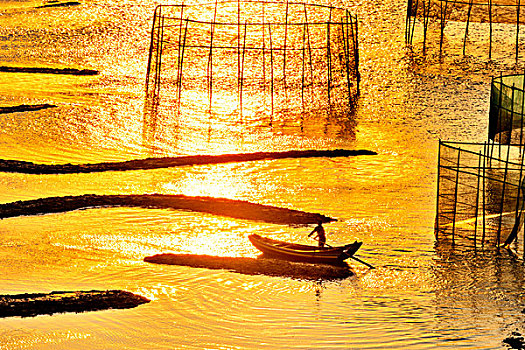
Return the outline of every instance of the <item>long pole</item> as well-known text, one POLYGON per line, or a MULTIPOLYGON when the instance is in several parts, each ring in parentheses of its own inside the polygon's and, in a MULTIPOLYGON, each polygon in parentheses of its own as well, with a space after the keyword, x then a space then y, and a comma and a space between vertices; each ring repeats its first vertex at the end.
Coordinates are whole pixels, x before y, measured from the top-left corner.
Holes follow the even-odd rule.
MULTIPOLYGON (((363 264, 372 269, 376 268, 372 265, 358 258, 353 255, 351 255, 343 251, 343 253, 349 257, 350 258, 363 264)), ((334 248, 334 247, 326 243, 325 244, 326 246, 330 248, 334 248)))

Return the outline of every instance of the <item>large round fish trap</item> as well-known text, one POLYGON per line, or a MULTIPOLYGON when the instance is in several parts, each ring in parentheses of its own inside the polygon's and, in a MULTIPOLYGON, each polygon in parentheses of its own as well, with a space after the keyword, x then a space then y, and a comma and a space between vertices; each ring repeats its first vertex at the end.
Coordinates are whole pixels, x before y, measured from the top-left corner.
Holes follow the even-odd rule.
POLYGON ((518 75, 509 75, 497 77, 492 79, 491 88, 490 108, 489 119, 489 139, 501 144, 518 144, 523 147, 525 140, 525 135, 523 134, 524 126, 525 90, 525 81, 523 73, 518 75))
POLYGON ((439 54, 461 54, 500 60, 511 59, 517 61, 522 57, 525 35, 525 1, 517 0, 408 0, 406 26, 406 42, 416 49, 421 50, 425 53, 439 50, 439 54))
POLYGON ((178 107, 179 111, 205 112, 213 114, 243 116, 326 112, 330 113, 347 112, 355 103, 359 84, 358 61, 357 20, 347 10, 329 6, 288 2, 230 1, 191 5, 163 5, 156 8, 152 32, 147 78, 147 98, 149 105, 155 108, 164 104, 178 107))

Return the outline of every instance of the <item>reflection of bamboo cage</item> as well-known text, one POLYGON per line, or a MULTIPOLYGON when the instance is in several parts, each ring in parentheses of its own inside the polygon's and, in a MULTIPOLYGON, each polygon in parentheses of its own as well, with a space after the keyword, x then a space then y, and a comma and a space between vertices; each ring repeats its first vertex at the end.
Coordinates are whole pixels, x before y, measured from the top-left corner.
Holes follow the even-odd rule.
POLYGON ((489 139, 502 144, 518 144, 523 146, 525 141, 523 133, 524 126, 525 88, 525 82, 524 75, 508 75, 497 77, 492 79, 491 88, 491 92, 489 122, 489 139))
POLYGON ((470 38, 474 36, 472 32, 476 29, 480 33, 484 33, 483 40, 478 34, 474 40, 488 42, 488 58, 491 60, 495 44, 499 42, 507 57, 511 57, 512 51, 517 62, 520 49, 520 39, 523 31, 520 27, 525 21, 525 1, 517 0, 486 0, 482 2, 471 0, 408 0, 405 39, 408 44, 415 46, 414 37, 417 27, 421 29, 419 37, 421 41, 423 52, 427 50, 429 43, 429 38, 436 30, 439 43, 439 53, 443 54, 447 25, 454 23, 455 30, 461 32, 463 37, 462 44, 462 50, 464 56, 470 38), (504 42, 496 38, 497 32, 505 38, 504 42))
POLYGON ((524 216, 520 214, 524 209, 524 196, 523 189, 520 183, 523 176, 523 159, 521 155, 520 148, 515 145, 503 145, 449 142, 440 141, 439 153, 436 234, 439 239, 450 239, 454 242, 460 238, 470 240, 474 246, 478 244, 492 243, 499 246, 515 227, 519 228, 523 222, 524 216))
POLYGON ((331 113, 339 109, 345 110, 354 105, 359 89, 357 19, 346 10, 334 7, 290 2, 239 1, 190 5, 163 5, 156 8, 153 23, 146 87, 148 104, 154 108, 168 95, 181 111, 187 108, 218 114, 270 114, 288 111, 295 113, 308 113, 321 110, 331 113))

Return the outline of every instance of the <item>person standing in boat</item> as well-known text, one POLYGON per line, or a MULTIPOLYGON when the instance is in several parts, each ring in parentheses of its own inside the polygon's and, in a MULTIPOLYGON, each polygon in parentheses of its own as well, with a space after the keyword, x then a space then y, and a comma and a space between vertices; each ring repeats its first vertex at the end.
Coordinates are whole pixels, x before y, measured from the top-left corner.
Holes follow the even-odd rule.
POLYGON ((318 246, 322 248, 323 247, 324 247, 326 241, 326 237, 324 228, 322 225, 322 221, 320 220, 319 219, 318 224, 308 236, 309 237, 311 237, 315 232, 316 234, 317 235, 313 238, 318 240, 318 246))

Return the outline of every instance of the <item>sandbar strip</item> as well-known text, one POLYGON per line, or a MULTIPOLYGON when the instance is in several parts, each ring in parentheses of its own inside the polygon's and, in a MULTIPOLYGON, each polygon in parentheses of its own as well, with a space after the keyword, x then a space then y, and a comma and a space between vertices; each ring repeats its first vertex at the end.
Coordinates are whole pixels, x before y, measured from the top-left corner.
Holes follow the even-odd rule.
POLYGON ((47 104, 27 105, 24 104, 15 106, 0 107, 0 114, 16 113, 17 112, 35 111, 49 108, 53 108, 56 107, 55 105, 47 104))
POLYGON ((101 207, 131 207, 154 208, 185 210, 200 212, 241 219, 288 225, 303 225, 314 224, 319 221, 326 222, 336 221, 337 220, 320 214, 253 203, 245 201, 210 197, 195 197, 180 195, 147 194, 139 195, 101 195, 87 194, 78 196, 50 197, 33 200, 19 201, 4 204, 0 204, 0 219, 28 215, 34 215, 64 212, 81 209, 101 207))
POLYGON ((78 313, 81 312, 111 309, 124 309, 133 308, 145 303, 151 302, 150 300, 142 296, 125 291, 115 290, 100 291, 92 290, 92 291, 54 292, 48 293, 8 295, 0 295, 0 317, 11 317, 15 316, 28 317, 33 317, 39 315, 49 315, 57 313, 74 312, 78 313))
POLYGON ((0 172, 10 172, 30 174, 56 174, 85 173, 111 171, 121 171, 154 169, 184 166, 241 162, 290 158, 339 157, 345 157, 365 155, 377 155, 377 153, 369 150, 351 150, 337 149, 335 150, 296 150, 280 152, 263 152, 217 155, 199 155, 174 157, 152 158, 119 162, 110 162, 87 164, 36 164, 31 162, 12 160, 0 160, 0 172))
POLYGON ((64 68, 58 68, 36 67, 20 67, 0 66, 0 72, 13 73, 30 73, 53 74, 78 75, 86 76, 97 75, 100 73, 96 70, 86 69, 64 68))

